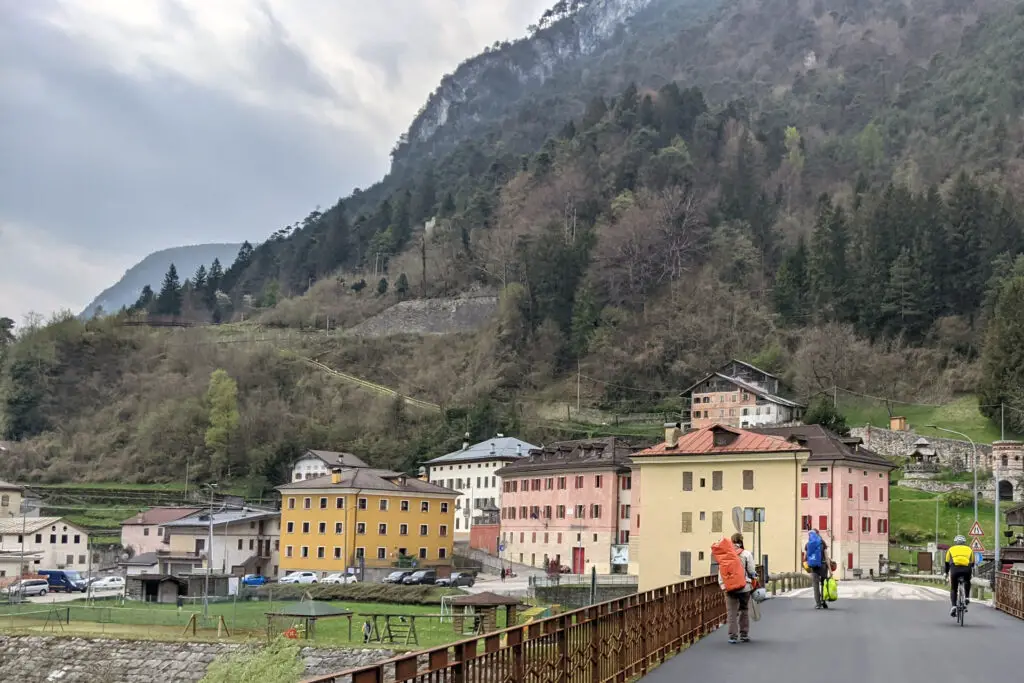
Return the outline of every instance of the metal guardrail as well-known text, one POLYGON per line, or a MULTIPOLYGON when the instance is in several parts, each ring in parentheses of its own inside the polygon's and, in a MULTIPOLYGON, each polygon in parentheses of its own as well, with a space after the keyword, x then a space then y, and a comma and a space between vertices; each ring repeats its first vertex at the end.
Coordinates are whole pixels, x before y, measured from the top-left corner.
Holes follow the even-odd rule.
MULTIPOLYGON (((591 574, 559 574, 551 576, 529 576, 529 583, 531 587, 586 586, 591 586, 591 574)), ((601 586, 613 585, 618 586, 635 586, 639 584, 639 576, 624 574, 597 574, 596 579, 596 585, 601 586)))
POLYGON ((339 683, 350 679, 354 683, 382 683, 386 681, 424 683, 521 683, 556 680, 562 683, 602 683, 608 681, 623 681, 640 676, 724 623, 726 614, 723 594, 715 577, 705 577, 607 602, 442 647, 404 655, 370 666, 309 679, 304 683, 339 683))
POLYGON ((1001 572, 996 575, 996 584, 994 605, 998 610, 1024 620, 1024 574, 1001 572))

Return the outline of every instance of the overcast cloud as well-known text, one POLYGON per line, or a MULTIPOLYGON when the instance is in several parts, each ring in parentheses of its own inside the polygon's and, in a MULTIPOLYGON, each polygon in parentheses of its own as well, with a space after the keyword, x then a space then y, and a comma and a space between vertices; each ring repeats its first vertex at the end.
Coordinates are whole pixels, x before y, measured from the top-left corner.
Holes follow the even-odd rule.
POLYGON ((136 262, 156 249, 193 243, 259 240, 317 206, 328 206, 355 187, 371 185, 387 171, 389 150, 444 74, 495 40, 518 37, 552 0, 0 0, 0 315, 18 319, 30 311, 48 314, 65 307, 77 311, 136 262))

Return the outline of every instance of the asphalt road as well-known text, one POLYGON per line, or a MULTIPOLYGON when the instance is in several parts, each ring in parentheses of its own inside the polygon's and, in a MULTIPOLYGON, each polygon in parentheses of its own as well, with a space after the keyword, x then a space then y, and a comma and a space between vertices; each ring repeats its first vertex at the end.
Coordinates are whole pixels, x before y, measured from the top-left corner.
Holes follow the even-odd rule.
POLYGON ((751 623, 751 643, 729 645, 725 626, 659 667, 643 679, 647 683, 677 683, 681 681, 735 681, 745 683, 775 683, 781 681, 826 681, 830 683, 863 683, 875 681, 935 682, 952 683, 985 680, 1022 680, 1020 651, 1024 636, 1024 622, 980 604, 970 606, 963 629, 949 616, 948 597, 927 588, 894 591, 890 585, 889 595, 873 590, 847 590, 856 597, 843 597, 844 584, 840 584, 840 598, 828 611, 814 610, 813 600, 805 591, 792 598, 778 598, 762 603, 762 620, 751 623))

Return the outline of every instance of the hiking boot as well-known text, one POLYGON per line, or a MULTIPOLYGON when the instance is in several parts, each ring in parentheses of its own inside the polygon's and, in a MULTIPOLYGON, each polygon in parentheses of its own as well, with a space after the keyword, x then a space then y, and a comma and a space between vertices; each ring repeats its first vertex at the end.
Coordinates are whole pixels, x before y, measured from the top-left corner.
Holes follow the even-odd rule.
POLYGON ((740 636, 740 639, 739 639, 741 643, 747 643, 751 641, 749 635, 745 635, 745 634, 740 636))
POLYGON ((822 603, 822 609, 828 609, 828 604, 826 603, 822 603))
POLYGON ((729 636, 728 643, 731 644, 736 644, 740 642, 738 638, 735 636, 729 636))
POLYGON ((956 612, 957 608, 955 606, 951 608, 950 613, 950 617, 955 618, 956 618, 956 612))

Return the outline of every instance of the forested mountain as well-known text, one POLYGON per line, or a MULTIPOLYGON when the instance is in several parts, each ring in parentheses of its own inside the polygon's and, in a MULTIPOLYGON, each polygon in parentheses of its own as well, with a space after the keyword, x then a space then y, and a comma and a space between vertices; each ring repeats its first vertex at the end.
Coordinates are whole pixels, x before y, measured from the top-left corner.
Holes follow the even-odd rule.
MULTIPOLYGON (((6 433, 48 453, 74 452, 56 471, 79 470, 99 445, 133 463, 143 447, 163 454, 144 476, 155 477, 204 448, 198 435, 210 425, 202 403, 209 373, 222 366, 237 380, 241 421, 265 439, 248 445, 274 464, 301 446, 333 447, 331 439, 355 440, 391 464, 412 467, 418 458, 465 431, 512 423, 523 433, 551 437, 548 427, 531 426, 520 405, 530 397, 565 398, 576 372, 597 378, 587 391, 588 404, 610 410, 679 409, 678 390, 727 357, 746 358, 782 375, 806 398, 837 386, 892 397, 930 400, 983 390, 987 402, 1008 401, 1024 409, 1024 379, 999 369, 1017 357, 1015 329, 995 324, 1024 279, 1024 215, 1021 208, 1024 6, 1011 2, 763 0, 596 0, 558 3, 527 37, 468 61, 442 83, 394 150, 392 173, 376 185, 276 232, 255 248, 243 244, 233 264, 215 274, 169 273, 134 310, 290 327, 320 326, 326 317, 349 325, 401 298, 449 294, 482 284, 502 291, 501 311, 492 328, 448 342, 408 339, 388 344, 296 341, 302 354, 460 411, 461 418, 417 419, 415 444, 407 438, 413 418, 378 405, 379 419, 334 423, 343 397, 297 365, 265 351, 203 351, 199 338, 192 354, 159 349, 164 342, 119 335, 115 325, 31 331, 9 351, 0 382, 7 403, 6 433), (96 396, 104 416, 68 400, 66 389, 71 362, 105 379, 96 396), (151 424, 142 436, 124 425, 142 404, 158 406, 161 415, 188 414, 165 440, 151 424), (124 345, 124 368, 147 382, 117 385, 96 344, 124 345), (114 426, 75 440, 76 428, 97 419, 114 426), (126 404, 116 396, 134 390, 140 394, 126 404)), ((246 453, 238 444, 217 462, 243 467, 246 453)), ((33 469, 25 459, 20 470, 53 477, 55 463, 33 469)))
POLYGON ((228 264, 232 263, 241 245, 235 244, 205 244, 179 247, 161 250, 151 254, 128 270, 117 282, 98 295, 81 313, 82 318, 91 318, 99 312, 113 313, 125 306, 130 306, 136 302, 145 286, 160 283, 170 265, 175 264, 177 270, 190 275, 201 265, 209 264, 218 259, 228 264))

